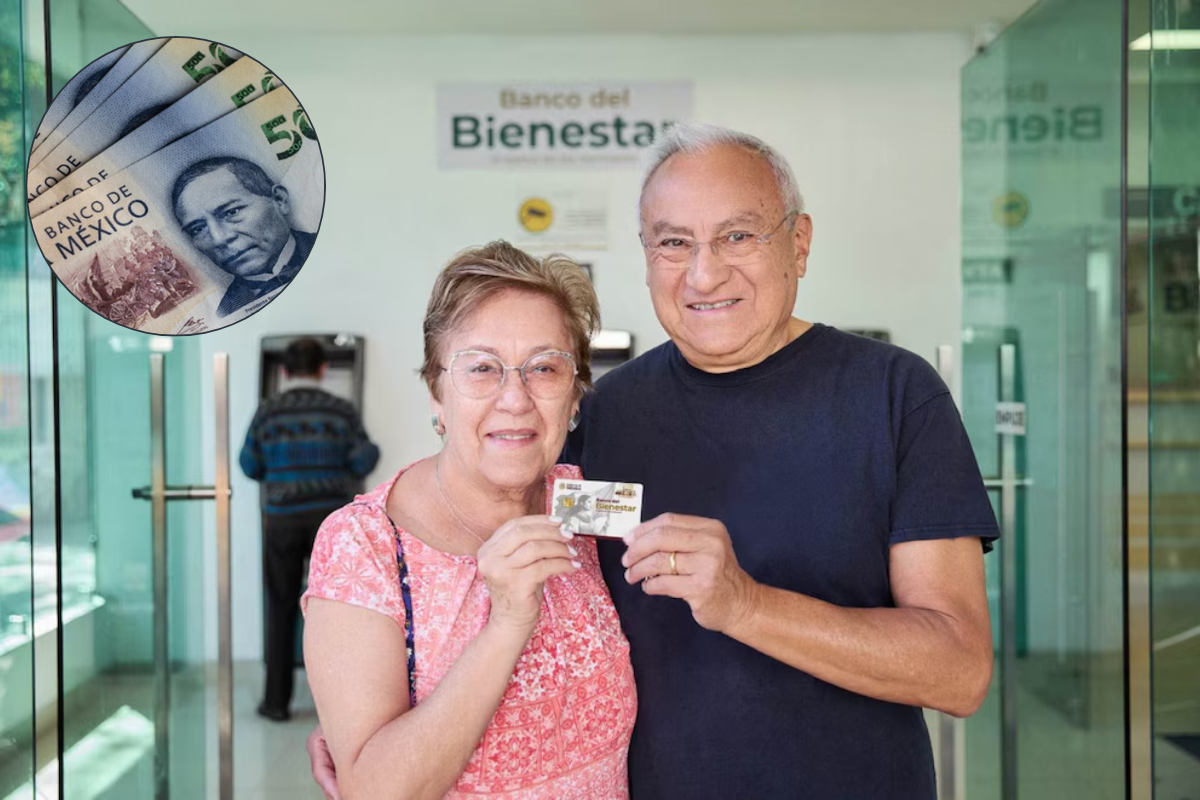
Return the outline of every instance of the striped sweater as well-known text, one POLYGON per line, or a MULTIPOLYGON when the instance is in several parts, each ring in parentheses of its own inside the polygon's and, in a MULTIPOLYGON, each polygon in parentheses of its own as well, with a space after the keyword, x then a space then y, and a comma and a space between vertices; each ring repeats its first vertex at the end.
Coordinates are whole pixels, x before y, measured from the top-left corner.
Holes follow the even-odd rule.
POLYGON ((263 483, 265 513, 284 514, 323 509, 333 510, 352 500, 361 480, 374 468, 379 456, 378 447, 369 440, 356 409, 347 401, 317 388, 293 388, 263 402, 257 411, 248 431, 240 456, 240 465, 247 476, 263 483))

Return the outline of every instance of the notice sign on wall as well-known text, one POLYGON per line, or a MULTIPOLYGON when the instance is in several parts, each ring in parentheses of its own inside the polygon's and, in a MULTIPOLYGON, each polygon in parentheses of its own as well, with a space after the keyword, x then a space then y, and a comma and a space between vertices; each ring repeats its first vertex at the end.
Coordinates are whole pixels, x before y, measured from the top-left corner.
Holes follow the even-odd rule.
POLYGON ((1017 402, 997 402, 995 413, 995 433, 1022 436, 1026 435, 1026 404, 1017 402))
POLYGON ((547 186, 518 194, 517 212, 514 216, 515 225, 504 236, 519 247, 533 253, 562 252, 570 254, 580 251, 606 250, 608 246, 607 197, 605 193, 585 187, 566 189, 547 186))
POLYGON ((691 118, 693 101, 692 82, 609 82, 558 84, 444 84, 437 87, 437 134, 440 169, 594 168, 636 167, 644 150, 672 123, 691 118))

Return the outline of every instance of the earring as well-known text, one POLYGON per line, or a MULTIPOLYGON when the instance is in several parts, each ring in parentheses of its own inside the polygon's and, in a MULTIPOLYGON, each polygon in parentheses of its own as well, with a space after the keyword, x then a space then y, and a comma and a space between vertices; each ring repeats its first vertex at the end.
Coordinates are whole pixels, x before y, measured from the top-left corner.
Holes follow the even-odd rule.
POLYGON ((438 414, 433 414, 430 419, 431 426, 435 433, 440 436, 444 436, 446 431, 444 426, 442 425, 438 414))
POLYGON ((568 426, 568 431, 572 432, 576 430, 579 424, 579 414, 580 413, 576 412, 569 421, 568 426))

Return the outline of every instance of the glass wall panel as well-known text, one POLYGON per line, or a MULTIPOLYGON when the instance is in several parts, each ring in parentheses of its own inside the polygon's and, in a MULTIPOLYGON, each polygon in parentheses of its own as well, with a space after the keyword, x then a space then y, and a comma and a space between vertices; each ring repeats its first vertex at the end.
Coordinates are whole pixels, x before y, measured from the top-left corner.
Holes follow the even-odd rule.
POLYGON ((1043 0, 977 56, 963 70, 963 414, 984 475, 991 478, 1004 536, 996 552, 986 559, 998 661, 992 686, 982 711, 966 722, 966 795, 971 798, 1121 798, 1125 796, 1124 648, 1123 644, 1121 294, 1122 2, 1118 0, 1043 0), (998 410, 1023 411, 1023 424, 998 433, 998 410))
POLYGON ((1151 32, 1148 76, 1149 128, 1148 132, 1149 178, 1145 193, 1148 229, 1132 243, 1131 252, 1147 263, 1144 317, 1148 326, 1148 350, 1144 353, 1149 421, 1149 491, 1148 496, 1151 591, 1152 679, 1155 797, 1173 800, 1193 796, 1200 783, 1200 50, 1182 48, 1172 37, 1182 33, 1200 37, 1200 5, 1184 0, 1153 0, 1149 3, 1151 32))
MULTIPOLYGON (((65 796, 149 797, 206 797, 208 723, 203 628, 201 508, 195 504, 170 504, 168 510, 166 569, 160 573, 154 558, 150 503, 133 497, 133 489, 151 484, 150 356, 163 355, 166 405, 167 479, 170 484, 202 483, 198 439, 198 340, 155 337, 124 329, 92 313, 55 280, 35 249, 31 292, 47 309, 30 358, 43 367, 58 411, 46 428, 49 465, 57 445, 59 476, 43 482, 48 520, 56 506, 60 513, 55 554, 63 581, 37 581, 35 589, 62 623, 63 709, 59 769, 65 796), (160 659, 155 648, 156 613, 166 614, 167 658, 160 659), (155 594, 157 577, 165 577, 165 595, 155 594)), ((154 35, 117 0, 54 0, 49 13, 53 88, 57 90, 83 66, 116 47, 154 35)))
POLYGON ((40 105, 29 102, 44 92, 43 72, 28 51, 24 8, 20 2, 0 3, 0 688, 0 798, 30 787, 36 770, 35 663, 33 643, 35 635, 33 581, 34 560, 31 533, 29 388, 27 345, 28 309, 26 255, 29 238, 25 214, 24 167, 30 134, 40 117, 40 105))

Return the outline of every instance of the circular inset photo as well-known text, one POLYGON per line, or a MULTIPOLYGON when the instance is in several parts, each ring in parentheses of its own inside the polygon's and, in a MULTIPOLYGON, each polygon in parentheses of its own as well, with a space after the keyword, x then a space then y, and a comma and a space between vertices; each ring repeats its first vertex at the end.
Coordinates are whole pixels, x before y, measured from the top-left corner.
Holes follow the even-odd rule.
POLYGON ((174 36, 136 42, 97 58, 67 83, 53 100, 36 132, 27 172, 28 210, 40 250, 59 280, 83 303, 103 317, 128 328, 155 334, 188 335, 225 328, 259 311, 279 295, 296 276, 313 249, 323 213, 325 189, 324 164, 316 132, 300 102, 269 68, 223 43, 174 36))

